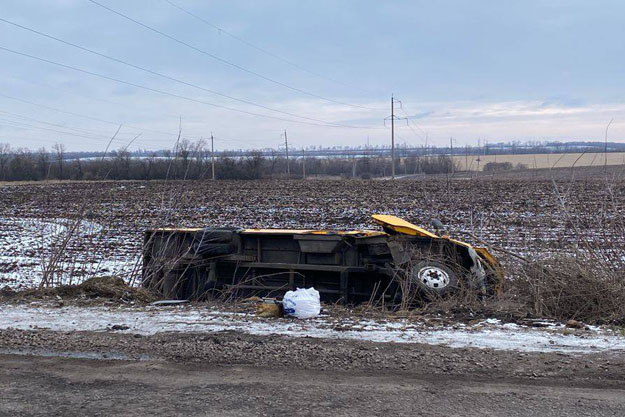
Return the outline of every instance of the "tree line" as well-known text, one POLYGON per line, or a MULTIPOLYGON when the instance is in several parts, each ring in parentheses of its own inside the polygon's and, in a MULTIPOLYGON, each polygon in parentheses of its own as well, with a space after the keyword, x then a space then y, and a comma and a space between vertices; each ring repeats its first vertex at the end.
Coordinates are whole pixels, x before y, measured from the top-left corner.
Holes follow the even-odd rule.
MULTIPOLYGON (((317 176, 338 176, 350 178, 369 178, 391 176, 391 159, 385 156, 333 157, 309 157, 304 154, 286 156, 284 152, 271 152, 251 151, 245 156, 230 155, 222 152, 217 157, 205 148, 203 141, 193 142, 181 140, 173 151, 154 152, 145 156, 135 157, 125 148, 108 152, 105 156, 85 158, 69 157, 64 144, 55 144, 50 150, 43 148, 33 151, 26 148, 13 148, 8 144, 0 144, 0 181, 75 180, 119 180, 212 179, 213 167, 216 179, 299 178, 317 176)), ((445 155, 432 156, 415 156, 396 158, 395 169, 397 175, 450 173, 459 170, 451 158, 445 155)))

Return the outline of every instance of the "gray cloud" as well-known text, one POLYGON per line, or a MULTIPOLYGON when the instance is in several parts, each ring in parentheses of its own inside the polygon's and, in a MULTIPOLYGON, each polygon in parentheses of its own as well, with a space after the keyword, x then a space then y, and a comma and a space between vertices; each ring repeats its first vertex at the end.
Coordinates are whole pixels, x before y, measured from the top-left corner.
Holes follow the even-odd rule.
MULTIPOLYGON (((367 110, 324 101, 292 91, 219 62, 122 19, 84 0, 5 0, 2 17, 132 63, 208 88, 278 109, 331 122, 369 126, 370 130, 311 126, 239 114, 98 78, 0 51, 0 87, 2 94, 59 109, 64 113, 0 97, 0 110, 68 128, 88 130, 93 138, 82 138, 42 129, 51 126, 4 113, 0 122, 0 142, 35 148, 63 141, 72 149, 97 149, 104 141, 93 135, 107 137, 115 130, 114 123, 124 123, 119 144, 145 130, 137 146, 158 148, 170 146, 182 115, 184 134, 192 139, 216 133, 220 148, 278 146, 280 132, 288 127, 294 146, 343 144, 388 143, 388 131, 383 128, 391 92, 403 101, 406 111, 428 135, 430 143, 446 144, 450 135, 467 144, 486 137, 490 140, 529 139, 599 139, 609 118, 616 119, 610 131, 616 140, 624 135, 622 98, 625 94, 622 72, 625 62, 625 29, 621 21, 625 7, 620 1, 604 1, 601 8, 587 1, 464 2, 460 0, 384 2, 372 1, 220 1, 212 2, 181 0, 175 2, 234 34, 325 77, 318 77, 264 54, 177 10, 164 1, 99 1, 213 54, 271 78, 324 97, 382 110, 367 110), (66 112, 85 115, 92 119, 73 116, 66 112)), ((0 22, 0 46, 197 100, 272 115, 265 111, 141 72, 7 25, 0 22)), ((409 142, 418 145, 424 138, 402 126, 399 133, 409 142)))

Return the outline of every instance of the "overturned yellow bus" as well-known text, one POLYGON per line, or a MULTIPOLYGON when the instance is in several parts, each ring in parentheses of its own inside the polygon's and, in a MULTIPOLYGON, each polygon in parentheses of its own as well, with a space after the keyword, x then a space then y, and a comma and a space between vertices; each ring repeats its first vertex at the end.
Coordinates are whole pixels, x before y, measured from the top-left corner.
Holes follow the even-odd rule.
POLYGON ((386 215, 373 215, 374 221, 381 226, 381 230, 352 230, 348 231, 263 229, 212 228, 157 229, 145 231, 143 254, 143 285, 156 291, 166 298, 202 300, 213 297, 281 296, 286 291, 297 288, 316 287, 324 301, 351 304, 373 300, 381 300, 391 303, 398 301, 406 291, 443 296, 463 287, 471 289, 483 295, 491 295, 501 290, 503 274, 500 264, 487 249, 435 234, 394 216, 386 215))

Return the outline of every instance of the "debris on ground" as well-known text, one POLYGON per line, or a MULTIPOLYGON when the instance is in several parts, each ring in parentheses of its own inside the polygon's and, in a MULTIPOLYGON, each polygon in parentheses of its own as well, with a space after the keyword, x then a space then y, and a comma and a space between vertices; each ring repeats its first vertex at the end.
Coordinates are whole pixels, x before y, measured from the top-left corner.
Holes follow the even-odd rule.
POLYGON ((241 300, 240 303, 243 304, 254 304, 259 302, 263 302, 263 298, 257 296, 253 296, 241 300))
POLYGON ((283 317, 284 315, 283 304, 274 299, 264 299, 262 303, 257 305, 256 312, 256 316, 265 318, 276 317, 283 317))
POLYGON ((585 327, 586 326, 582 323, 576 320, 570 319, 572 320, 568 320, 566 324, 566 327, 570 328, 574 328, 581 329, 585 327))
POLYGON ((64 285, 52 288, 30 289, 14 292, 0 292, 0 298, 3 298, 15 301, 30 300, 43 300, 48 299, 80 301, 89 300, 104 300, 125 303, 149 303, 155 301, 158 297, 147 289, 138 287, 130 287, 121 277, 107 276, 95 277, 86 280, 80 284, 74 285, 64 285))

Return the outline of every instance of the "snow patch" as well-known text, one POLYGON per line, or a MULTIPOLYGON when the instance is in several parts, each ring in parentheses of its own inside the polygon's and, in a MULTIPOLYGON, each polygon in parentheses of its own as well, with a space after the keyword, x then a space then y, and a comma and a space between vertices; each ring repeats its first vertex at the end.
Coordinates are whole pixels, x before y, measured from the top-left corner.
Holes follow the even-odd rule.
MULTIPOLYGON (((49 219, 6 217, 0 219, 0 281, 0 287, 7 285, 16 290, 35 287, 41 281, 46 265, 50 262, 56 247, 60 247, 73 225, 69 219, 49 219)), ((119 255, 115 250, 118 246, 110 244, 104 245, 102 241, 109 242, 111 238, 99 223, 82 220, 76 229, 72 238, 68 243, 67 248, 57 263, 57 270, 60 270, 61 282, 65 284, 76 283, 96 275, 130 275, 136 267, 138 260, 136 256, 119 255), (103 253, 106 248, 106 257, 103 253)))
POLYGON ((57 331, 111 331, 113 324, 129 326, 128 332, 148 335, 164 332, 205 332, 236 331, 256 335, 283 335, 295 337, 305 337, 361 340, 390 343, 417 343, 443 345, 458 348, 474 347, 529 352, 589 353, 603 351, 625 351, 625 338, 603 330, 579 331, 572 334, 564 334, 555 329, 536 329, 513 324, 502 324, 498 321, 490 320, 471 326, 461 326, 432 328, 404 320, 390 322, 369 320, 335 319, 329 316, 322 316, 311 320, 265 319, 248 314, 222 311, 194 306, 132 308, 128 307, 111 308, 101 307, 68 307, 56 308, 36 306, 24 306, 2 305, 0 309, 0 329, 12 328, 25 330, 46 329, 57 331))

